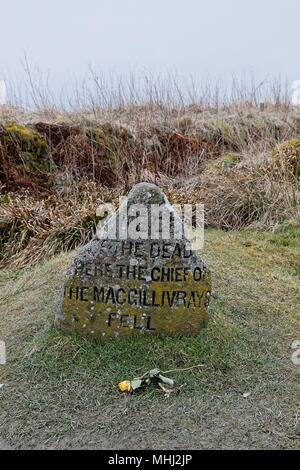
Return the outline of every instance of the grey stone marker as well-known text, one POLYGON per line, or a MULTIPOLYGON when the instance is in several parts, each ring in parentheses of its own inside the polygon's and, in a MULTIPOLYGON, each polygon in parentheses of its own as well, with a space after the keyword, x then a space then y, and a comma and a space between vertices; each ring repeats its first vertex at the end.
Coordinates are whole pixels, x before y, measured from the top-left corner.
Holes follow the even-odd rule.
POLYGON ((127 336, 134 334, 153 334, 157 333, 191 335, 197 334, 208 318, 208 308, 211 286, 209 270, 198 254, 191 247, 189 240, 184 236, 180 239, 173 238, 182 226, 182 220, 169 203, 165 195, 156 185, 141 182, 132 188, 125 203, 111 216, 93 239, 85 245, 72 261, 67 272, 55 320, 57 327, 69 332, 83 333, 102 340, 127 336), (167 233, 163 230, 170 226, 168 238, 162 238, 167 233), (160 211, 160 215, 155 215, 155 209, 160 211), (130 234, 126 238, 126 230, 130 234))

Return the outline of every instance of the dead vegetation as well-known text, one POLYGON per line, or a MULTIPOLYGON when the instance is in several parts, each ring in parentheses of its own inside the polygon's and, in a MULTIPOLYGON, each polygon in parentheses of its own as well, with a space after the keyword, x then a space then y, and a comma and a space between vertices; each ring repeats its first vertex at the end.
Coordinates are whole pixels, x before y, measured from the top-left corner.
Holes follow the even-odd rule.
POLYGON ((285 105, 267 105, 262 112, 251 103, 214 110, 193 106, 175 109, 150 105, 111 112, 109 121, 104 122, 83 112, 51 117, 48 122, 38 120, 39 114, 25 114, 18 122, 5 119, 7 110, 3 110, 0 122, 0 182, 1 186, 0 205, 0 266, 14 265, 19 267, 33 264, 60 251, 68 250, 86 242, 94 233, 97 222, 95 211, 100 202, 118 202, 118 196, 126 194, 132 185, 142 181, 156 183, 165 191, 172 203, 205 203, 206 226, 224 229, 272 229, 286 219, 299 219, 300 181, 298 172, 300 123, 299 110, 285 105))

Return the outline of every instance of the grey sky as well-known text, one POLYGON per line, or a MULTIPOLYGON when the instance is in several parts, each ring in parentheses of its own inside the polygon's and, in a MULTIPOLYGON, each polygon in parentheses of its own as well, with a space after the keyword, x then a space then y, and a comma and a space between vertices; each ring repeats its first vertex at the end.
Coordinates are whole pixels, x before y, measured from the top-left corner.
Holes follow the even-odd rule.
POLYGON ((201 76, 207 74, 212 76, 235 73, 251 72, 259 79, 280 74, 291 81, 300 77, 300 0, 223 0, 81 0, 53 0, 49 1, 33 0, 1 0, 0 59, 0 69, 21 74, 20 63, 24 49, 32 61, 45 70, 49 69, 56 83, 65 82, 71 74, 83 75, 90 61, 96 70, 107 71, 140 70, 144 68, 155 72, 176 69, 179 74, 201 76))

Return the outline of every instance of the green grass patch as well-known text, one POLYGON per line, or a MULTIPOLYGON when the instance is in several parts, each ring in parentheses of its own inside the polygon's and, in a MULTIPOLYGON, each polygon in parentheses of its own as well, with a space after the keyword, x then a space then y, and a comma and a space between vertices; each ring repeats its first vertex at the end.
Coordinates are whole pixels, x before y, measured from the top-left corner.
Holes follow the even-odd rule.
POLYGON ((0 367, 0 382, 5 384, 0 391, 1 435, 17 448, 99 448, 99 438, 111 448, 168 448, 201 448, 203 440, 205 448, 296 448, 298 441, 297 414, 299 406, 299 368, 291 362, 292 342, 300 338, 299 319, 299 227, 292 224, 282 226, 274 233, 207 231, 203 256, 211 269, 213 286, 210 321, 197 337, 139 336, 103 344, 85 337, 68 335, 56 330, 53 325, 55 310, 66 269, 75 252, 63 254, 29 269, 17 272, 13 270, 1 274, 0 339, 5 340, 7 348, 7 364, 0 367), (163 370, 187 368, 202 363, 202 367, 169 374, 183 389, 166 400, 160 388, 150 386, 130 396, 118 391, 118 382, 141 375, 148 370, 157 367, 163 370), (132 428, 131 437, 126 440, 122 433, 123 426, 132 428), (245 392, 250 392, 249 398, 242 397, 245 392), (232 440, 223 435, 225 429, 232 440))

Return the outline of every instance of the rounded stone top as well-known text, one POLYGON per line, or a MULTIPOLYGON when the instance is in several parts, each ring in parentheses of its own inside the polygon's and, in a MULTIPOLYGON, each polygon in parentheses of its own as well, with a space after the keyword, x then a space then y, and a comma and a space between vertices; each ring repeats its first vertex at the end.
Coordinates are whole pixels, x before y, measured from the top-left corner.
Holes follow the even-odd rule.
POLYGON ((128 195, 128 201, 127 199, 129 205, 134 204, 167 204, 168 201, 165 195, 157 185, 149 183, 143 182, 135 185, 130 191, 128 195))

